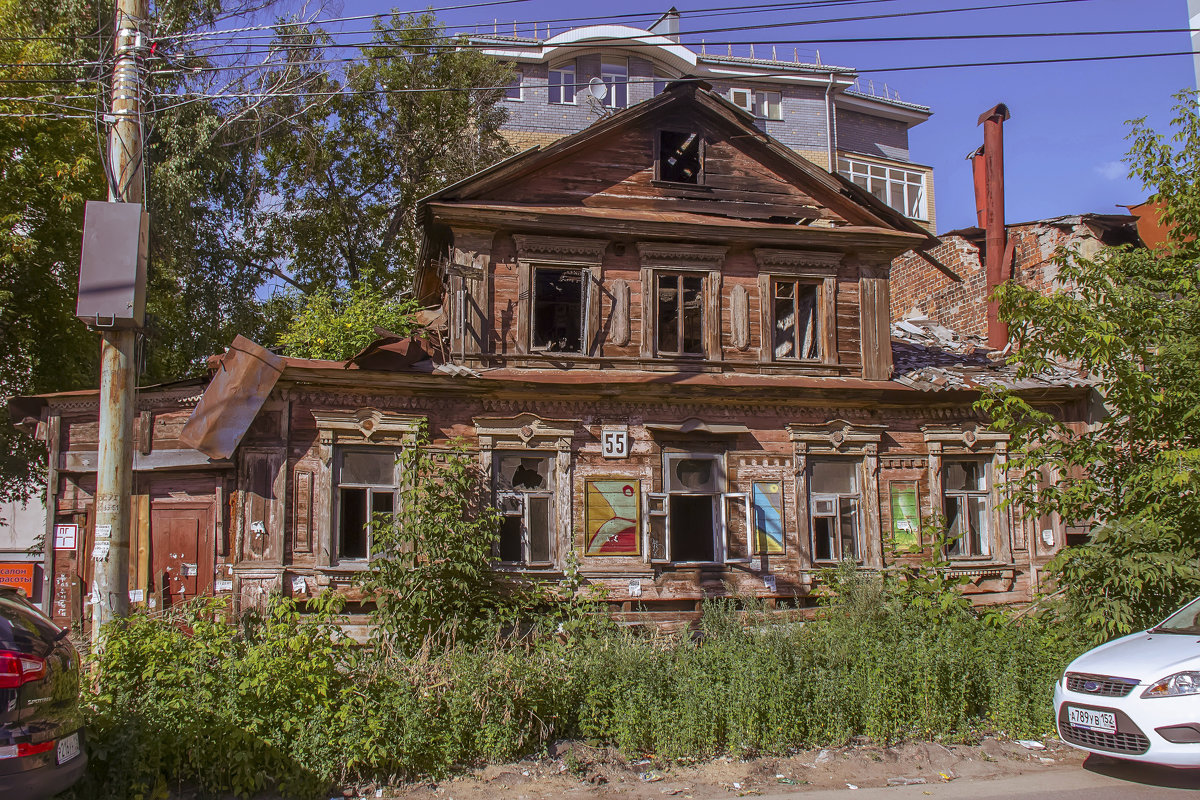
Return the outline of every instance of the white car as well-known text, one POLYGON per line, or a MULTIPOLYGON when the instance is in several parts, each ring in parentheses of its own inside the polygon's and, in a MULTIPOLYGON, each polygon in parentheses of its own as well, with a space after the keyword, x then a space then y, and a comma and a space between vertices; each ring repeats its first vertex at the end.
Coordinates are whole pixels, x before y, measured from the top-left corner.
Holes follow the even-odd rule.
POLYGON ((1170 766, 1200 767, 1200 598, 1195 599, 1154 628, 1108 642, 1074 659, 1055 686, 1054 700, 1058 731, 1063 741, 1079 749, 1108 756, 1170 766))

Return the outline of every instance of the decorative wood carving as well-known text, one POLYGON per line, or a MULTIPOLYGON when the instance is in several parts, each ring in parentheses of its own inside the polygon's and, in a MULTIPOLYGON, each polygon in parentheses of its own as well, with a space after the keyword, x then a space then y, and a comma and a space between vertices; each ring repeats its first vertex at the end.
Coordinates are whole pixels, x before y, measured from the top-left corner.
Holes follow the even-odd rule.
POLYGON ((630 308, 630 288, 628 282, 623 279, 617 279, 611 283, 610 288, 612 295, 612 320, 609 341, 613 344, 619 346, 628 346, 631 337, 630 308))
POLYGON ((754 251, 756 262, 761 270, 773 272, 800 275, 822 276, 835 273, 844 255, 838 252, 811 250, 791 250, 759 248, 754 251))
POLYGON ((732 343, 737 350, 744 352, 749 348, 750 340, 749 309, 749 301, 748 292, 743 284, 737 284, 731 292, 731 313, 732 317, 731 330, 731 337, 732 343))
POLYGON ((722 267, 729 247, 678 243, 655 243, 639 242, 637 246, 643 267, 660 268, 718 270, 722 267))
POLYGON ((607 240, 560 237, 556 236, 534 236, 517 234, 512 237, 516 245, 519 261, 526 262, 586 266, 600 265, 608 244, 607 240))
POLYGON ((308 553, 312 550, 311 527, 313 490, 313 473, 306 470, 297 470, 294 477, 294 552, 308 553))

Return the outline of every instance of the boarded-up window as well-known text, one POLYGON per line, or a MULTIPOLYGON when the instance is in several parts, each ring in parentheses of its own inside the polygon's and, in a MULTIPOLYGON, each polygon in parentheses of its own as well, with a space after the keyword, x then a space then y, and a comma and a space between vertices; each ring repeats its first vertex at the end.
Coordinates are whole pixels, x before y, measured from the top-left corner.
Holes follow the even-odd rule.
POLYGON ((774 317, 773 352, 775 359, 815 359, 820 357, 819 287, 816 283, 793 280, 774 280, 773 285, 773 311, 774 317))

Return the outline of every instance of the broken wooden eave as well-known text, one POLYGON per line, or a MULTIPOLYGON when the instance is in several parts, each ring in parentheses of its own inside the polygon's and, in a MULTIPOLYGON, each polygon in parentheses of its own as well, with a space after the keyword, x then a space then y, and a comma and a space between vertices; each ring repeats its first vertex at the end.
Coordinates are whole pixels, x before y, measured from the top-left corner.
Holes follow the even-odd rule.
POLYGON ((561 231, 565 226, 574 232, 606 237, 617 236, 635 236, 677 241, 702 239, 755 245, 843 247, 857 249, 868 248, 887 258, 922 246, 926 235, 884 228, 860 226, 821 227, 774 223, 687 212, 626 209, 595 206, 551 206, 510 203, 439 203, 429 206, 433 220, 442 224, 458 224, 537 231, 561 231))

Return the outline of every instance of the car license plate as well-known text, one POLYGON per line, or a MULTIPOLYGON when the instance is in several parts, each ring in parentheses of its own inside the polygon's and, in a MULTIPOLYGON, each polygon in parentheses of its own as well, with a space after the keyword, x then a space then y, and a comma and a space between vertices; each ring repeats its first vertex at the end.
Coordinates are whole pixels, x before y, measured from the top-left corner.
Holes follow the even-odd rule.
POLYGON ((57 745, 57 764, 63 764, 77 757, 80 753, 80 745, 78 731, 60 740, 57 745))
POLYGON ((1116 733, 1116 718, 1114 713, 1097 711, 1088 709, 1073 707, 1068 707, 1068 721, 1073 726, 1099 732, 1111 734, 1116 733))

